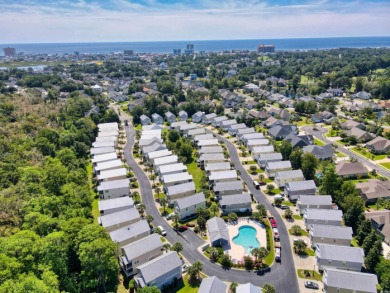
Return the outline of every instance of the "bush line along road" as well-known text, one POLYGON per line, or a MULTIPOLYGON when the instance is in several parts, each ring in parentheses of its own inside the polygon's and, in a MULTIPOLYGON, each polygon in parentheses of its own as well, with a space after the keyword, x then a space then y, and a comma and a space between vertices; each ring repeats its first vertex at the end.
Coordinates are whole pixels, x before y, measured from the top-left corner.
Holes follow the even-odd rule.
MULTIPOLYGON (((279 224, 278 229, 282 240, 281 245, 283 252, 283 258, 281 263, 274 263, 270 268, 270 272, 259 275, 255 272, 250 272, 234 269, 227 271, 220 266, 211 262, 197 249, 205 243, 190 229, 180 234, 175 232, 172 228, 161 215, 155 204, 151 185, 147 176, 139 165, 137 164, 132 155, 132 149, 134 144, 135 130, 130 122, 125 128, 127 136, 127 143, 124 149, 124 156, 128 165, 129 165, 137 178, 140 185, 142 200, 146 207, 147 214, 153 215, 154 219, 153 224, 162 226, 167 232, 166 238, 170 243, 181 242, 183 245, 182 255, 191 263, 201 259, 203 266, 203 272, 209 276, 216 276, 222 280, 231 282, 244 283, 251 283, 257 286, 262 286, 267 283, 273 284, 278 292, 299 292, 297 277, 295 271, 293 257, 289 240, 288 232, 281 217, 267 200, 262 192, 256 189, 252 185, 253 181, 245 169, 241 164, 235 147, 232 143, 217 134, 213 133, 219 140, 224 142, 229 152, 230 158, 236 169, 241 172, 241 177, 258 203, 262 204, 268 209, 279 224)), ((130 121, 129 116, 125 115, 121 110, 120 120, 123 124, 125 120, 130 121)), ((212 133, 209 129, 205 131, 212 133)))

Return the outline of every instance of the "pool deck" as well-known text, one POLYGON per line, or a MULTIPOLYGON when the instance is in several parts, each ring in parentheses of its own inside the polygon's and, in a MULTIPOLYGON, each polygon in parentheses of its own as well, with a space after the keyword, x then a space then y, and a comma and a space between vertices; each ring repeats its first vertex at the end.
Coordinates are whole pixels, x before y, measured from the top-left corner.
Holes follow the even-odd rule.
POLYGON ((230 239, 230 247, 224 247, 224 251, 229 254, 234 262, 241 261, 246 254, 244 247, 238 245, 233 242, 233 238, 238 235, 239 231, 239 227, 248 226, 252 227, 256 229, 256 237, 262 247, 266 247, 266 230, 256 223, 251 220, 248 221, 246 218, 240 218, 236 225, 230 224, 229 223, 228 228, 230 239))

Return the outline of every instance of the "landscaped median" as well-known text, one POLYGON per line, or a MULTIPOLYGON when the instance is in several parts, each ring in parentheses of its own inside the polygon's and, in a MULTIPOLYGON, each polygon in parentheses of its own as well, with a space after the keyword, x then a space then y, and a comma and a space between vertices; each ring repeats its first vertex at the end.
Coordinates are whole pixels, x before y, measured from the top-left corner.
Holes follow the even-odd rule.
POLYGON ((297 271, 299 278, 311 280, 322 281, 322 275, 319 273, 313 270, 309 270, 299 269, 297 271))

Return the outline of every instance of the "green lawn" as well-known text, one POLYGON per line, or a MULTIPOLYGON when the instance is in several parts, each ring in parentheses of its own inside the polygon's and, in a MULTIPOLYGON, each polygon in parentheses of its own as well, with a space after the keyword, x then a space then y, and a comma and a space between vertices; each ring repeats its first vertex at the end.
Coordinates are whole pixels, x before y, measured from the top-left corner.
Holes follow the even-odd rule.
POLYGON ((135 130, 142 130, 142 125, 141 124, 137 124, 139 125, 135 126, 135 130))
POLYGON ((306 248, 306 252, 308 256, 315 256, 315 251, 314 250, 310 248, 306 248))
POLYGON ((198 292, 198 291, 201 281, 197 280, 194 282, 189 283, 189 278, 188 274, 187 274, 183 276, 183 277, 174 288, 166 290, 166 291, 163 292, 170 293, 194 293, 198 292))
POLYGON ((303 218, 299 215, 293 215, 293 218, 296 220, 303 220, 303 218))
POLYGON ((299 269, 297 270, 299 278, 313 280, 321 281, 322 279, 322 275, 315 271, 313 276, 313 270, 307 270, 299 269), (310 276, 305 276, 304 273, 306 271, 310 273, 310 276))
POLYGON ((359 247, 359 246, 355 238, 352 238, 351 245, 354 247, 359 247))
POLYGON ((296 206, 294 204, 289 201, 284 201, 283 200, 282 205, 291 206, 296 206))
POLYGON ((269 266, 271 266, 274 261, 275 257, 274 241, 273 236, 272 230, 268 222, 266 222, 265 225, 267 225, 269 229, 267 229, 267 238, 269 239, 270 243, 270 249, 269 253, 264 259, 264 263, 269 266))
POLYGON ((252 164, 256 164, 256 161, 252 160, 248 161, 247 160, 247 164, 252 165, 252 164))
POLYGON ((309 125, 313 125, 313 123, 311 119, 309 117, 306 122, 306 118, 301 119, 299 122, 295 122, 295 123, 298 127, 303 126, 309 125))
POLYGON ((292 229, 289 229, 288 231, 290 235, 295 236, 307 236, 310 234, 304 229, 301 230, 301 235, 295 235, 292 233, 292 229))
POLYGON ((382 163, 378 164, 385 168, 390 170, 390 162, 386 163, 382 163))
POLYGON ((342 153, 338 151, 336 151, 337 156, 341 158, 344 157, 345 157, 347 156, 342 153))
MULTIPOLYGON (((170 206, 166 206, 165 209, 165 214, 169 214, 174 212, 174 209, 169 207, 170 206)), ((159 210, 161 213, 162 214, 163 214, 163 210, 164 210, 162 206, 159 210)))
POLYGON ((88 184, 89 182, 91 196, 93 200, 92 207, 92 214, 94 218, 95 221, 97 221, 97 217, 101 216, 98 208, 98 203, 99 199, 97 198, 93 188, 94 188, 92 181, 92 163, 89 163, 86 168, 87 173, 88 177, 88 184))
POLYGON ((384 155, 374 155, 367 150, 366 148, 361 148, 360 151, 358 147, 354 147, 350 149, 362 156, 366 157, 367 159, 376 160, 381 160, 386 158, 388 156, 384 155))
POLYGON ((193 180, 195 184, 196 190, 199 191, 200 189, 201 183, 201 179, 203 175, 203 171, 198 167, 195 160, 193 162, 187 165, 187 169, 189 173, 193 176, 193 180))
POLYGON ((323 141, 316 138, 314 138, 314 141, 315 145, 322 146, 326 145, 323 141))

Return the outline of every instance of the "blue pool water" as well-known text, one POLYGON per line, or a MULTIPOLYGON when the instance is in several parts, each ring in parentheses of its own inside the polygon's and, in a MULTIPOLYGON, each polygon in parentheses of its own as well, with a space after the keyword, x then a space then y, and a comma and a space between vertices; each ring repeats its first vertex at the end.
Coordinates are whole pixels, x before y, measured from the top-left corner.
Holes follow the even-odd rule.
POLYGON ((244 247, 246 254, 250 254, 252 249, 260 247, 260 244, 256 237, 257 232, 255 228, 248 226, 243 226, 239 228, 239 234, 232 239, 234 243, 243 247, 244 247))

